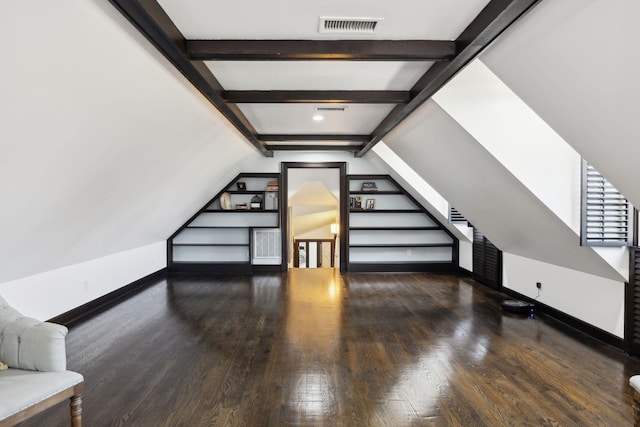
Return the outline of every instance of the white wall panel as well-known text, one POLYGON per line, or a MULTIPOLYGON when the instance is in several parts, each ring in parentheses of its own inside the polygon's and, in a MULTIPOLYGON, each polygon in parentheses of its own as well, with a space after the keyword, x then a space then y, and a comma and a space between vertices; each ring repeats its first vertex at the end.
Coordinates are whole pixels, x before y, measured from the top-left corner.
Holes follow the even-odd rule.
POLYGON ((108 2, 94 1, 54 2, 36 0, 25 2, 1 2, 0 7, 0 49, 4 58, 0 83, 0 197, 2 204, 0 211, 0 283, 83 262, 164 240, 211 197, 217 189, 237 173, 242 161, 260 155, 132 27, 108 2))
POLYGON ((549 263, 615 280, 624 280, 620 273, 611 267, 590 248, 580 247, 576 234, 555 215, 494 157, 476 141, 434 102, 429 101, 395 129, 385 139, 385 143, 440 194, 455 206, 501 250, 549 263))
POLYGON ((610 280, 573 270, 525 258, 504 252, 503 256, 504 278, 504 286, 508 288, 537 300, 621 338, 624 336, 624 296, 625 282, 610 280), (542 286, 539 298, 535 282, 541 282, 542 286))
POLYGON ((542 2, 513 27, 504 33, 481 57, 483 62, 566 141, 636 205, 640 205, 640 188, 637 184, 637 160, 640 156, 640 128, 637 124, 638 101, 640 94, 638 79, 640 72, 640 32, 637 22, 640 11, 640 3, 636 0, 564 0, 542 2))
POLYGON ((25 315, 42 320, 47 320, 100 297, 166 267, 166 241, 161 241, 152 244, 61 268, 0 284, 0 294, 13 306, 25 315))

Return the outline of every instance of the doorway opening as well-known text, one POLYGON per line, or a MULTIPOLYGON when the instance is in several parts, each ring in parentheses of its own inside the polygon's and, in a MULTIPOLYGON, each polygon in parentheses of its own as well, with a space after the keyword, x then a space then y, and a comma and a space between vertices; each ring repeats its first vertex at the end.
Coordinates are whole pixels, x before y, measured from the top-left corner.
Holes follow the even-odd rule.
POLYGON ((345 253, 344 228, 341 224, 346 224, 346 208, 341 201, 341 195, 346 183, 346 162, 323 162, 315 163, 293 162, 282 162, 283 185, 282 242, 287 268, 340 268, 340 271, 345 271, 345 253))

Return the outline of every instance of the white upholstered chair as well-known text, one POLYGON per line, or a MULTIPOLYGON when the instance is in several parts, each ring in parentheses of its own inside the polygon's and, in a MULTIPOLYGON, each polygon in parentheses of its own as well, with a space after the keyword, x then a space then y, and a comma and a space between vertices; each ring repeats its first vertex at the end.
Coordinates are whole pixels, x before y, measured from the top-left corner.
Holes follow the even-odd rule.
POLYGON ((71 426, 76 427, 81 426, 81 395, 84 385, 83 375, 66 369, 66 348, 65 339, 68 329, 61 325, 41 321, 23 316, 0 297, 0 361, 8 365, 8 369, 0 371, 0 427, 14 425, 66 399, 70 399, 71 413, 71 426))

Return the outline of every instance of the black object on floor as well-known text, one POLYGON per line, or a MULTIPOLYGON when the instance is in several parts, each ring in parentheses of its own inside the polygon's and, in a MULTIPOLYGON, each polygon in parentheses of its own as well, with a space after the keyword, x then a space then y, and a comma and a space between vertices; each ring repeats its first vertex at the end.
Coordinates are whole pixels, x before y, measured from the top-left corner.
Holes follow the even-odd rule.
POLYGON ((511 312, 520 313, 524 314, 529 313, 531 305, 527 302, 516 300, 506 300, 502 302, 502 306, 503 310, 511 312))

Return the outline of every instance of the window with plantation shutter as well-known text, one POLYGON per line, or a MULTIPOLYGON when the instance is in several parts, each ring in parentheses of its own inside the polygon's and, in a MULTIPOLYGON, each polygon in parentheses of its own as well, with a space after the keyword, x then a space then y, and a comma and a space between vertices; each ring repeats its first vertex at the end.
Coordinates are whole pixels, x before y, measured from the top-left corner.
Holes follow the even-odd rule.
POLYGON ((631 243, 633 219, 632 215, 633 209, 628 200, 597 171, 583 159, 582 172, 582 198, 581 221, 581 245, 586 246, 625 246, 631 243))

